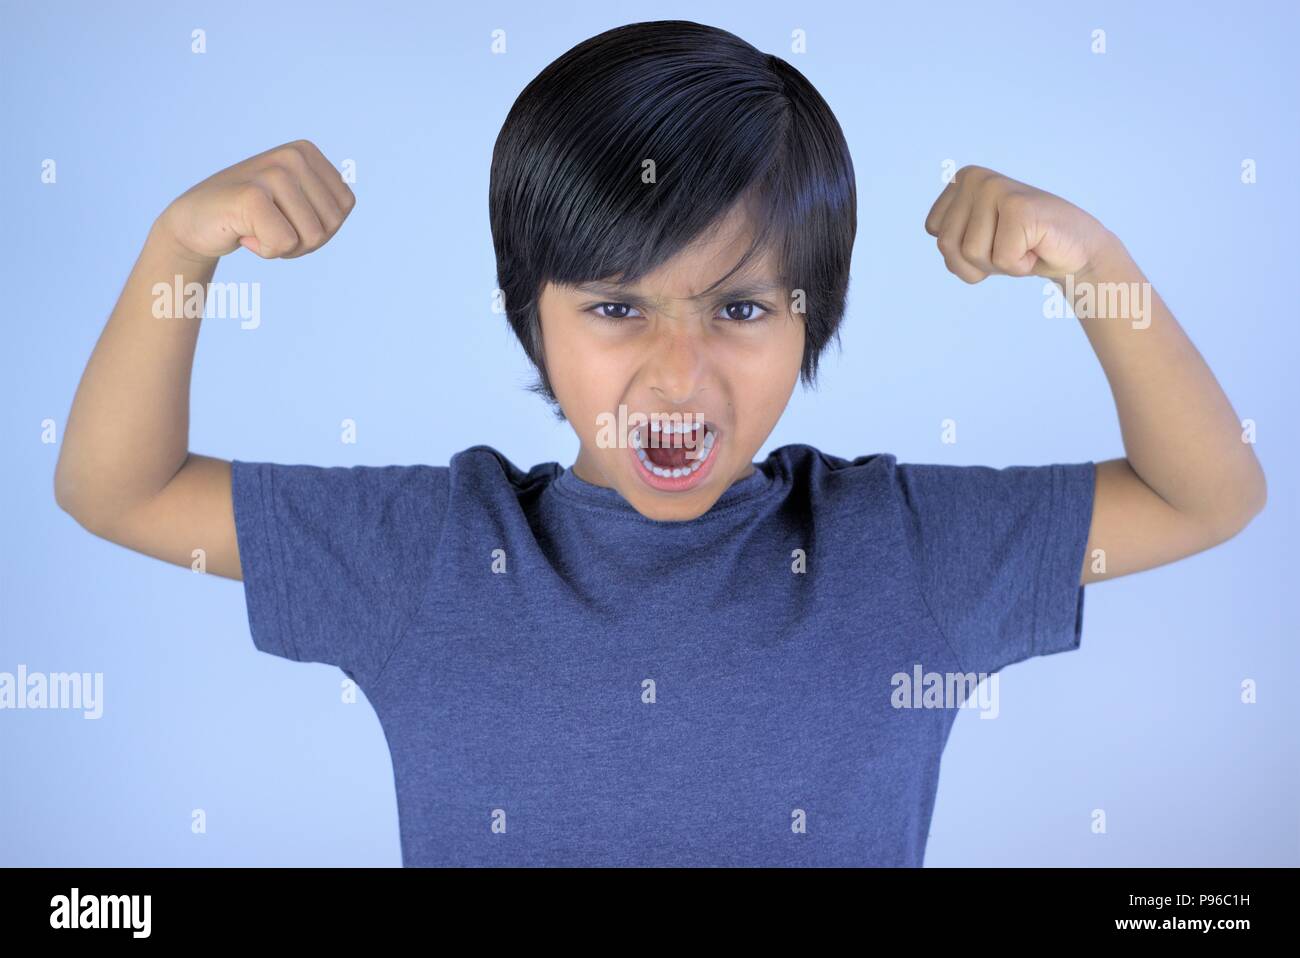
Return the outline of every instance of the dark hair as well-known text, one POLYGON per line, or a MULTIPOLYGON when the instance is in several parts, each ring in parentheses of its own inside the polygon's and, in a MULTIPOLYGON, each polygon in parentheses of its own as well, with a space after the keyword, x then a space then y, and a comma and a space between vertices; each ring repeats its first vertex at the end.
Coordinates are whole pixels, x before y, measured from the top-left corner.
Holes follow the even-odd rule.
POLYGON ((821 353, 837 332, 845 307, 852 246, 856 230, 856 189, 850 153, 835 115, 810 82, 785 60, 764 53, 727 31, 689 21, 667 20, 624 25, 583 41, 546 67, 517 97, 496 140, 491 165, 489 204, 498 280, 509 323, 541 377, 531 389, 556 404, 544 361, 538 302, 546 281, 564 285, 609 278, 631 284, 685 247, 742 202, 756 227, 753 244, 736 268, 770 244, 783 287, 804 292, 805 351, 800 372, 805 385, 813 383, 821 353), (654 160, 656 183, 642 182, 645 159, 654 160))

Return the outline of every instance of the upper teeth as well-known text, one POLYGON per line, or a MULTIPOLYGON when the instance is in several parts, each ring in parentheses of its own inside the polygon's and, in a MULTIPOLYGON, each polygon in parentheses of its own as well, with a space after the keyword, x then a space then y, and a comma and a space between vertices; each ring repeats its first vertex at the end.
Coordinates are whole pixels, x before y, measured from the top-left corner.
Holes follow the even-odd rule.
POLYGON ((656 419, 650 421, 650 428, 652 432, 681 433, 691 432, 703 427, 703 422, 687 422, 675 423, 671 421, 662 422, 656 419))
MULTIPOLYGON (((653 465, 645 451, 645 445, 641 429, 637 428, 631 432, 631 443, 642 466, 657 476, 674 478, 692 474, 700 468, 711 453, 716 439, 716 434, 706 428, 702 439, 696 448, 697 456, 689 466, 666 469, 653 465)), ((655 423, 651 423, 651 431, 655 431, 655 423)), ((671 432, 685 432, 680 430, 664 430, 671 432)), ((663 423, 666 428, 670 423, 663 423)))
MULTIPOLYGON (((662 423, 663 429, 657 428, 659 424, 651 421, 649 430, 651 434, 649 445, 656 447, 677 447, 681 445, 687 448, 696 448, 707 449, 711 447, 717 435, 702 423, 683 426, 667 423, 662 423), (682 440, 668 440, 668 436, 681 436, 682 440)), ((630 432, 630 443, 634 448, 643 449, 648 447, 644 427, 637 427, 630 432)))

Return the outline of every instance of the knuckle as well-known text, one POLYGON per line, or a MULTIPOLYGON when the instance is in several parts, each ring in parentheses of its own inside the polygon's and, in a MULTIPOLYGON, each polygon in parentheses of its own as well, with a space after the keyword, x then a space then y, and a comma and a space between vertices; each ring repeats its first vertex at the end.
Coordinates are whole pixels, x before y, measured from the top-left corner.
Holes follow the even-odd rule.
POLYGON ((1027 211, 1031 203, 1030 199, 1026 194, 1019 192, 1009 192, 1002 198, 1000 206, 1002 212, 1014 215, 1021 214, 1027 211))
POLYGON ((299 172, 305 168, 307 163, 306 156, 297 141, 280 148, 275 157, 275 163, 295 172, 299 172))
POLYGON ((280 256, 294 247, 297 243, 296 237, 290 233, 286 236, 285 231, 274 229, 276 235, 260 241, 262 247, 268 256, 280 256))
POLYGON ((248 206, 264 206, 271 201, 271 195, 265 184, 257 181, 250 181, 241 186, 239 192, 239 201, 248 206))
POLYGON ((277 163, 266 167, 262 172, 260 177, 273 186, 286 186, 292 183, 294 178, 291 172, 283 166, 277 163))
POLYGON ((994 251, 990 260, 992 265, 996 268, 1004 272, 1012 269, 1016 264, 1016 260, 1004 252, 994 251))

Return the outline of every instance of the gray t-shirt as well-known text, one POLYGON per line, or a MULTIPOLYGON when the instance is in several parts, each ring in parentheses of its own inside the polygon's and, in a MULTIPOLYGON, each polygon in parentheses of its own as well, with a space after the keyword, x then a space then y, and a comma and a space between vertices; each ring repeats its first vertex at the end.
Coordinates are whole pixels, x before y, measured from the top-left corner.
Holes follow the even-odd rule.
POLYGON ((1078 648, 1083 608, 1082 570, 1096 482, 1093 462, 1002 468, 899 463, 883 452, 846 460, 798 443, 777 449, 697 520, 673 523, 645 519, 614 490, 591 485, 554 462, 523 471, 490 446, 471 446, 444 465, 325 467, 234 461, 234 507, 251 635, 257 649, 293 660, 335 664, 356 681, 376 710, 392 754, 404 865, 858 866, 922 864, 944 747, 958 709, 939 693, 1032 656, 1078 648))

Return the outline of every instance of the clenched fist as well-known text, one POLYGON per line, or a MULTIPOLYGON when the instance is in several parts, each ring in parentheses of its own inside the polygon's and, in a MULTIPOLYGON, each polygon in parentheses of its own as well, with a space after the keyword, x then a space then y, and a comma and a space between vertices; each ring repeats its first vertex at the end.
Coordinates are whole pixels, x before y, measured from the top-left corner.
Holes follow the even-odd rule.
POLYGON ((316 250, 331 238, 355 205, 355 196, 341 176, 315 145, 305 140, 296 140, 252 157, 219 172, 196 185, 174 200, 160 216, 157 224, 181 252, 198 260, 214 260, 243 246, 263 258, 294 258, 316 250))
POLYGON ((980 166, 963 166, 939 196, 926 219, 925 230, 935 238, 949 270, 968 283, 976 283, 995 273, 1016 276, 1036 275, 1058 280, 1069 274, 1084 275, 1100 256, 1118 246, 1118 239, 1090 214, 1061 198, 980 166))

